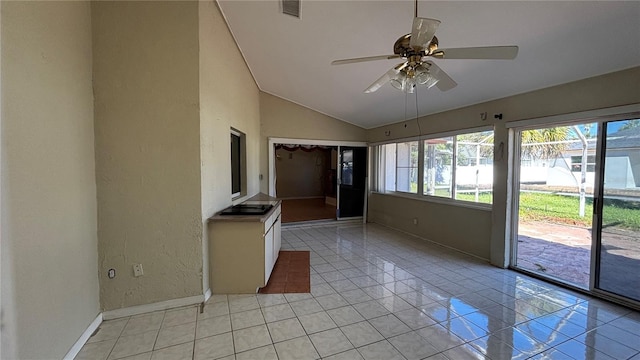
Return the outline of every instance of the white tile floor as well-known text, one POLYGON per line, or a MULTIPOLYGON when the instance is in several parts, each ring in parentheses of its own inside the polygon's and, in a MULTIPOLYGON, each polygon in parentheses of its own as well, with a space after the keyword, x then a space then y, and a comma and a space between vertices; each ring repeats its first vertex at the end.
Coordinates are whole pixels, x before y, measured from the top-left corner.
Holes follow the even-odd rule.
POLYGON ((375 225, 334 224, 283 228, 283 249, 311 250, 312 294, 256 295, 214 295, 200 314, 195 306, 105 321, 75 359, 133 359, 137 360, 182 359, 432 359, 627 359, 640 360, 640 313, 583 295, 577 294, 512 271, 499 269, 472 257, 375 225))

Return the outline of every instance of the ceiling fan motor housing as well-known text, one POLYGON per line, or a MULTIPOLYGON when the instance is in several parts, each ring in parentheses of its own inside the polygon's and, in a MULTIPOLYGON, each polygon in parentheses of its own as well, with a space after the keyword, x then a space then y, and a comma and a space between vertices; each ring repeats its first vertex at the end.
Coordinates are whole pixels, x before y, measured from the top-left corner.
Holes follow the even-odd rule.
POLYGON ((438 39, 434 36, 429 44, 427 49, 415 49, 410 46, 411 34, 407 34, 400 37, 394 44, 394 54, 398 55, 402 57, 409 57, 413 55, 427 56, 434 52, 438 47, 438 39))

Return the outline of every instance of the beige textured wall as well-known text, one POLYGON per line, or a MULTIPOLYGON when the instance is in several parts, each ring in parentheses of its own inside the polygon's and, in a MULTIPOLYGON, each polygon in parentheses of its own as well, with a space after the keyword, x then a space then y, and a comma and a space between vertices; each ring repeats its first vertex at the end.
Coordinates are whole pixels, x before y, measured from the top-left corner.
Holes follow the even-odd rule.
MULTIPOLYGON (((640 103, 640 66, 625 70, 484 103, 419 118, 422 135, 490 125, 494 125, 496 144, 504 143, 507 149, 509 142, 509 132, 504 122, 537 118, 640 103), (488 113, 488 121, 482 121, 479 116, 483 111, 488 113), (503 120, 495 120, 493 114, 503 113, 503 120)), ((506 205, 510 197, 510 176, 508 166, 508 157, 501 158, 494 161, 494 196, 490 228, 483 227, 474 232, 476 236, 468 237, 468 227, 457 226, 448 236, 462 239, 467 242, 478 242, 487 247, 479 253, 489 254, 492 263, 499 266, 506 266, 508 262, 509 244, 505 239, 509 232, 507 222, 509 218, 509 210, 506 205)), ((375 195, 369 205, 369 214, 375 214, 372 221, 403 224, 413 217, 412 212, 396 210, 409 207, 415 200, 400 198, 393 200, 394 207, 385 206, 383 201, 375 201, 376 197, 389 197, 389 195, 375 195)), ((376 142, 418 135, 418 128, 415 121, 393 124, 368 130, 368 138, 370 142, 376 142), (391 131, 390 137, 385 135, 385 131, 391 131)), ((435 209, 433 216, 428 218, 425 226, 438 227, 452 218, 465 219, 469 216, 469 209, 461 207, 450 209, 449 205, 429 203, 428 207, 435 209)), ((427 236, 436 241, 449 241, 433 236, 427 236)), ((460 250, 470 245, 463 244, 460 250)), ((405 230, 414 233, 418 232, 405 230)))
POLYGON ((294 198, 317 197, 324 197, 325 193, 325 184, 327 176, 327 171, 330 167, 330 162, 331 150, 315 150, 310 152, 299 149, 292 151, 288 151, 284 149, 278 149, 276 152, 276 159, 275 163, 277 176, 276 189, 276 194, 278 198, 294 198))
POLYGON ((101 304, 104 310, 108 310, 202 294, 202 234, 200 160, 198 2, 149 2, 92 2, 96 154, 96 174, 98 202, 99 267, 101 304), (144 276, 135 278, 131 267, 138 262, 144 266, 144 276), (117 272, 116 279, 107 279, 106 272, 113 267, 117 272))
MULTIPOLYGON (((537 118, 631 104, 640 102, 640 66, 625 70, 522 94, 423 117, 419 118, 422 134, 426 134, 505 123, 511 121, 537 118), (488 117, 487 121, 481 121, 480 114, 484 112, 488 112, 488 117), (503 120, 495 120, 493 115, 499 113, 503 114, 503 120)), ((418 135, 418 128, 415 121, 408 121, 388 125, 368 130, 368 141, 376 142, 418 135), (385 131, 391 131, 390 136, 385 136, 385 131)))
POLYGON ((367 141, 367 130, 328 116, 286 100, 260 91, 260 118, 261 124, 260 165, 260 172, 263 176, 260 186, 261 192, 268 193, 268 138, 273 137, 303 139, 310 139, 344 141, 367 141))
POLYGON ((404 231, 485 259, 490 258, 491 211, 424 201, 380 194, 372 194, 369 198, 369 221, 404 231), (414 218, 418 220, 417 226, 412 223, 414 218))
POLYGON ((2 59, 3 185, 2 238, 3 256, 8 241, 12 248, 14 296, 18 359, 61 359, 99 313, 97 262, 96 188, 94 173, 94 140, 93 117, 90 4, 86 2, 2 2, 2 59))
POLYGON ((200 143, 203 234, 204 274, 204 289, 208 289, 208 280, 207 219, 220 210, 231 205, 230 144, 230 127, 243 132, 246 136, 247 172, 247 196, 254 196, 259 190, 260 115, 259 104, 259 91, 240 53, 215 2, 211 1, 199 2, 200 64, 200 143))

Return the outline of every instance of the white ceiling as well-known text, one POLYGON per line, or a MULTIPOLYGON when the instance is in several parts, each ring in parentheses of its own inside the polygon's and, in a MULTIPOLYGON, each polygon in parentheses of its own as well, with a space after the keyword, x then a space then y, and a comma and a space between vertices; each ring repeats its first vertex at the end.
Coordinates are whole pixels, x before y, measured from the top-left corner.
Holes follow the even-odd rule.
MULTIPOLYGON (((415 95, 408 96, 387 84, 373 94, 366 94, 362 91, 390 68, 403 61, 397 59, 336 66, 329 65, 332 60, 357 57, 392 54, 394 40, 410 31, 414 13, 413 1, 319 0, 301 0, 301 19, 281 14, 279 1, 270 0, 250 1, 239 0, 217 1, 258 85, 261 90, 361 127, 370 128, 416 117, 415 95)), ((419 1, 418 16, 438 19, 442 22, 436 33, 441 48, 476 46, 518 45, 520 49, 516 60, 432 60, 458 83, 456 88, 444 93, 435 88, 417 92, 419 116, 430 114, 611 72, 640 65, 640 2, 542 1, 470 1, 419 1)))

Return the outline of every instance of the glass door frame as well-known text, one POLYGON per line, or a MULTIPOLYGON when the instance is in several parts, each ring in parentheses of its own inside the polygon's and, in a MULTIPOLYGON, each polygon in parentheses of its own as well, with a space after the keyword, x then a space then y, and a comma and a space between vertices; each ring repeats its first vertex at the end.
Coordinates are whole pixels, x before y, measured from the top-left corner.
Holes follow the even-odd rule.
MULTIPOLYGON (((567 127, 576 125, 597 123, 598 133, 601 125, 598 119, 590 118, 577 118, 560 122, 547 122, 519 127, 513 127, 513 141, 511 147, 513 152, 511 162, 511 202, 508 206, 511 214, 510 221, 509 239, 505 239, 510 243, 509 264, 509 268, 543 280, 547 281, 581 292, 590 292, 592 288, 593 278, 593 247, 594 241, 593 232, 594 226, 592 225, 591 250, 589 289, 585 289, 554 276, 545 275, 520 267, 516 266, 517 262, 518 241, 520 186, 520 169, 522 144, 521 139, 521 134, 523 131, 540 129, 552 127, 567 127)), ((598 138, 596 148, 596 161, 598 156, 599 143, 598 138)), ((595 197, 595 183, 594 185, 594 199, 595 197)), ((594 219, 592 213, 592 224, 594 219)), ((599 166, 597 162, 595 167, 599 166)))
POLYGON ((527 120, 523 126, 508 126, 512 134, 512 142, 510 148, 513 153, 510 163, 511 183, 511 201, 507 206, 511 215, 507 241, 510 249, 509 254, 509 268, 543 280, 577 291, 618 303, 636 309, 640 309, 640 302, 597 288, 597 279, 600 270, 599 266, 600 252, 602 246, 601 241, 603 195, 604 187, 605 143, 607 123, 610 122, 640 118, 640 111, 624 112, 598 115, 594 114, 583 116, 576 114, 558 121, 542 121, 536 122, 535 119, 527 120), (576 125, 586 123, 597 123, 596 159, 594 179, 592 225, 591 236, 591 255, 589 281, 589 288, 585 289, 560 280, 554 277, 545 276, 516 266, 518 241, 519 200, 520 178, 521 145, 521 135, 522 131, 547 127, 576 125))
POLYGON ((594 183, 594 198, 592 228, 591 270, 589 292, 597 296, 626 305, 640 310, 640 302, 611 292, 597 287, 599 284, 601 249, 602 251, 602 219, 604 200, 604 181, 606 161, 606 151, 605 147, 608 123, 613 122, 640 118, 640 114, 622 114, 598 119, 598 128, 596 154, 596 169, 594 183))

